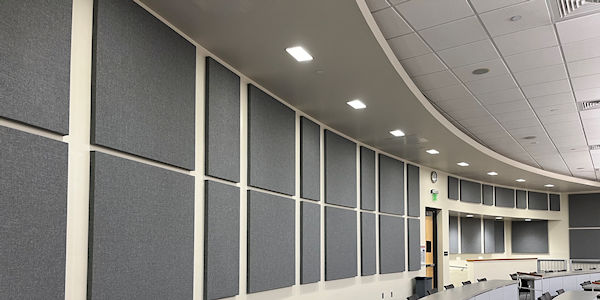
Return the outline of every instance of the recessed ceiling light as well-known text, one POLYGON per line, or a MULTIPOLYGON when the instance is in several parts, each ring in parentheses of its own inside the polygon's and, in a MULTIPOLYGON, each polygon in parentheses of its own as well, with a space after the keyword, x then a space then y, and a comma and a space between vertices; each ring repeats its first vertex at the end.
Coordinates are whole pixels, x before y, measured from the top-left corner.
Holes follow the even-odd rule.
POLYGON ((529 218, 525 218, 527 219, 523 219, 528 222, 529 222, 533 220, 529 218))
POLYGON ((494 218, 497 220, 501 220, 504 218, 499 216, 494 218))
POLYGON ((513 22, 518 21, 522 19, 522 16, 518 15, 514 15, 516 16, 512 16, 509 20, 513 22))
POLYGON ((389 132, 394 136, 399 137, 405 136, 405 133, 401 130, 397 129, 389 132))
POLYGON ((469 165, 469 163, 465 162, 460 162, 456 164, 462 167, 470 166, 469 165))
POLYGON ((544 187, 551 188, 555 186, 552 184, 545 184, 544 187))
POLYGON ((496 176, 499 174, 497 172, 493 171, 486 173, 491 176, 496 176))
POLYGON ((313 58, 303 47, 298 46, 294 47, 286 48, 285 50, 293 57, 299 62, 311 61, 313 58))
POLYGON ((351 101, 349 101, 346 103, 355 109, 362 109, 366 108, 366 106, 361 100, 357 99, 351 101))
POLYGON ((438 154, 439 154, 439 151, 435 149, 428 149, 430 150, 426 150, 426 152, 433 155, 438 154))
POLYGON ((467 218, 471 218, 475 216, 471 214, 467 214, 466 216, 467 218))
POLYGON ((514 180, 517 182, 526 182, 526 180, 524 179, 519 178, 519 179, 514 180))
POLYGON ((487 68, 478 68, 480 69, 476 69, 472 71, 472 74, 476 75, 480 75, 488 73, 490 70, 487 68))

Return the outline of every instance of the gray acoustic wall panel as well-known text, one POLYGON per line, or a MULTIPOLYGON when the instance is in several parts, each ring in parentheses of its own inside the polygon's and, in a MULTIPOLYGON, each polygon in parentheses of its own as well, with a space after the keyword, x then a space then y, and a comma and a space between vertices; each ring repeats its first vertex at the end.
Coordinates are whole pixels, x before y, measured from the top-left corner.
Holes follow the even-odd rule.
POLYGON ((515 206, 515 191, 516 190, 507 188, 499 187, 495 187, 496 200, 495 205, 499 207, 505 207, 514 208, 515 206))
POLYGON ((249 84, 248 91, 248 179, 251 186, 294 196, 295 186, 295 112, 291 109, 253 85, 249 84))
POLYGON ((454 216, 450 216, 449 219, 449 251, 452 255, 453 254, 459 253, 458 248, 458 238, 459 234, 458 229, 458 217, 454 216))
POLYGON ((88 277, 88 299, 191 299, 193 294, 194 236, 194 177, 98 152, 92 152, 91 161, 90 211, 88 277))
POLYGON ((482 187, 482 203, 485 205, 493 206, 494 204, 494 187, 490 185, 487 185, 483 184, 482 187))
POLYGON ((0 64, 1 89, 0 116, 56 132, 64 135, 68 133, 69 109, 69 103, 72 0, 39 1, 31 0, 2 0, 0 4, 0 18, 2 25, 0 32, 0 52, 2 56, 0 64))
POLYGON ((300 267, 300 283, 304 284, 316 282, 320 281, 320 206, 317 204, 306 202, 301 202, 301 222, 300 241, 301 245, 300 250, 300 258, 301 262, 300 267))
POLYGON ((361 220, 361 275, 364 276, 372 275, 376 274, 376 217, 374 213, 360 212, 361 220))
POLYGON ((239 293, 239 250, 240 228, 240 191, 238 187, 206 180, 205 185, 204 241, 204 299, 217 299, 234 296, 239 293))
POLYGON ((527 207, 527 192, 523 190, 516 190, 516 208, 521 209, 526 209, 527 207))
POLYGON ((382 154, 379 154, 379 211, 381 212, 402 215, 404 214, 404 162, 392 158, 382 154))
POLYGON ((240 77, 210 57, 206 57, 205 94, 205 171, 207 175, 235 182, 239 182, 240 178, 240 77))
POLYGON ((196 54, 194 45, 181 36, 140 6, 132 1, 111 0, 98 0, 94 11, 95 16, 93 48, 92 115, 92 134, 91 139, 93 143, 191 170, 194 168, 195 148, 195 88, 196 54))
POLYGON ((477 203, 482 203, 482 188, 480 183, 464 180, 460 180, 460 199, 462 202, 477 203))
POLYGON ((481 244, 481 219, 477 218, 468 218, 464 217, 466 218, 461 218, 461 253, 482 253, 481 244))
POLYGON ((248 215, 247 258, 247 292, 251 293, 291 286, 295 284, 295 202, 291 199, 255 191, 248 191, 248 215))
POLYGON ((600 229, 569 229, 570 241, 570 259, 596 259, 600 258, 600 229))
POLYGON ((404 218, 384 215, 379 215, 379 263, 380 273, 383 274, 401 272, 405 271, 405 241, 404 218))
POLYGON ((376 194, 375 187, 375 153, 374 151, 364 147, 360 147, 360 179, 361 201, 361 209, 369 210, 374 211, 375 209, 376 194))
POLYGON ((522 221, 512 221, 512 228, 511 232, 512 238, 512 253, 548 253, 548 221, 534 221, 530 222, 522 221))
POLYGON ((67 186, 67 144, 0 126, 0 299, 64 299, 66 226, 67 186))
POLYGON ((353 277, 357 275, 357 236, 356 211, 344 209, 333 207, 325 207, 325 279, 326 281, 353 277))
POLYGON ((528 194, 528 207, 529 209, 538 210, 548 210, 549 207, 548 202, 548 194, 546 193, 542 193, 529 191, 528 194))
POLYGON ((448 176, 448 199, 453 200, 458 200, 459 198, 459 191, 458 193, 459 187, 459 179, 454 177, 448 176))
POLYGON ((300 196, 307 199, 319 201, 320 199, 320 126, 317 124, 304 117, 300 117, 300 149, 301 153, 300 158, 300 176, 301 180, 300 185, 300 196))
POLYGON ((408 257, 408 271, 415 271, 421 269, 420 231, 420 219, 407 218, 408 247, 407 251, 408 257))
POLYGON ((560 211, 560 195, 558 194, 549 194, 549 198, 550 208, 551 211, 560 211))
POLYGON ((495 232, 494 236, 495 240, 495 252, 498 253, 504 253, 505 251, 505 246, 504 237, 505 239, 504 230, 504 221, 495 221, 495 226, 494 224, 495 232))
POLYGON ((413 165, 407 164, 407 215, 409 216, 420 217, 420 173, 419 167, 413 165))
POLYGON ((356 207, 356 187, 357 183, 356 172, 356 145, 355 143, 336 134, 328 130, 325 130, 325 200, 327 203, 350 207, 356 207))
POLYGON ((484 253, 494 253, 496 252, 495 237, 495 221, 493 220, 483 219, 484 225, 484 253))
POLYGON ((600 219, 597 214, 600 210, 600 196, 599 192, 594 194, 569 194, 569 227, 600 227, 600 219))

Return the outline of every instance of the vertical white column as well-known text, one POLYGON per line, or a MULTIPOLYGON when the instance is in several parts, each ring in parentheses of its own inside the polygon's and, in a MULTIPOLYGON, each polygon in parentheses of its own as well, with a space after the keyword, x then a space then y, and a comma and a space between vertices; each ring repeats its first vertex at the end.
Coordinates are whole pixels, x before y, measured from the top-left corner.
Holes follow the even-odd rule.
POLYGON ((248 82, 245 78, 241 78, 240 83, 240 148, 240 194, 240 241, 239 280, 239 295, 247 295, 247 220, 247 204, 248 170, 247 166, 248 156, 248 141, 247 137, 248 129, 248 121, 247 117, 248 107, 248 99, 247 86, 248 82))
POLYGON ((67 206, 66 259, 65 300, 86 299, 87 276, 88 240, 89 200, 90 151, 91 85, 92 50, 93 0, 73 0, 72 23, 70 79, 69 136, 64 138, 68 145, 68 183, 67 206))
POLYGON ((203 245, 204 237, 204 183, 205 165, 204 163, 205 141, 204 119, 205 113, 205 55, 201 50, 197 48, 196 55, 196 73, 195 118, 195 170, 191 173, 195 178, 195 203, 194 232, 194 290, 193 295, 194 299, 199 300, 203 299, 203 291, 204 274, 203 270, 204 264, 204 249, 203 245))
POLYGON ((295 202, 295 275, 294 294, 298 296, 301 279, 301 237, 300 239, 301 231, 301 216, 300 187, 301 183, 300 172, 300 159, 301 155, 300 151, 301 147, 300 142, 301 138, 300 135, 301 131, 300 126, 301 126, 299 113, 295 110, 295 174, 295 194, 294 198, 295 202))

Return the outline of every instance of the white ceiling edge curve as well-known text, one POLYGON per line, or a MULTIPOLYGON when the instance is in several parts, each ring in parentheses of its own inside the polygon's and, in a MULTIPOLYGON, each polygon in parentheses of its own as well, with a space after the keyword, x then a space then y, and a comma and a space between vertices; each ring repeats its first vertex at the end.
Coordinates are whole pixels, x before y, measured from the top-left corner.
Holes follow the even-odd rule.
POLYGON ((600 187, 599 182, 595 181, 561 174, 541 169, 519 162, 492 150, 477 141, 458 128, 436 109, 428 99, 423 94, 406 71, 394 53, 380 29, 373 16, 365 0, 356 0, 365 20, 372 31, 376 39, 388 58, 390 62, 415 96, 434 118, 459 138, 473 147, 492 158, 521 169, 523 170, 559 180, 597 187, 600 187))
POLYGON ((328 128, 369 147, 391 155, 404 161, 442 171, 460 177, 502 186, 549 192, 591 192, 600 190, 600 182, 565 176, 529 167, 519 168, 522 164, 491 151, 464 134, 445 119, 425 100, 399 64, 390 60, 390 50, 382 46, 373 20, 364 16, 368 9, 364 1, 349 1, 333 2, 317 0, 293 1, 255 1, 239 0, 210 2, 183 0, 134 0, 180 34, 241 76, 261 87, 274 97, 328 128), (309 63, 297 63, 284 49, 296 45, 304 46, 315 59, 309 63), (350 108, 345 102, 356 98, 366 100, 367 108, 359 112, 350 108), (403 128, 407 137, 393 138, 388 131, 403 128), (439 155, 427 155, 424 150, 433 148, 441 150, 439 155), (456 166, 458 161, 468 161, 472 165, 466 168, 456 166), (499 171, 499 176, 487 176, 488 171, 499 171), (332 13, 341 22, 330 22, 332 13), (527 178, 525 183, 514 182, 518 178, 527 178), (554 184, 555 188, 544 188, 547 183, 554 184))

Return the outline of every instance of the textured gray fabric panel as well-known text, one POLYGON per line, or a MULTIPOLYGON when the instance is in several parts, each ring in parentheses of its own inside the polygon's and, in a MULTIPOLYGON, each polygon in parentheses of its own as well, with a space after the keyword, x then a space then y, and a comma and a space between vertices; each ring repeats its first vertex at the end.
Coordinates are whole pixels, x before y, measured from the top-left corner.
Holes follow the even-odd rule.
POLYGON ((496 252, 495 237, 495 221, 493 220, 483 219, 484 225, 484 253, 494 253, 496 252))
POLYGON ((307 202, 301 202, 301 237, 300 241, 301 245, 300 256, 301 261, 300 278, 301 284, 317 282, 320 280, 320 205, 307 202))
POLYGON ((210 57, 206 57, 205 108, 205 155, 206 175, 215 177, 235 182, 239 182, 240 176, 240 77, 210 57))
POLYGON ((548 253, 548 221, 534 221, 530 222, 522 221, 512 221, 512 228, 511 232, 512 238, 512 253, 548 253))
POLYGON ((205 185, 204 244, 204 299, 217 299, 234 296, 239 293, 239 268, 240 210, 240 191, 238 187, 206 180, 205 185))
POLYGON ((194 236, 194 177, 98 152, 92 152, 91 163, 89 258, 88 263, 88 299, 190 299, 193 295, 194 236))
POLYGON ((248 90, 248 179, 251 186, 257 187, 294 196, 295 186, 295 112, 291 109, 253 85, 249 84, 248 90))
POLYGON ((548 194, 546 193, 542 193, 529 191, 528 194, 528 207, 529 209, 538 210, 548 210, 548 194))
POLYGON ((374 213, 361 212, 361 275, 363 276, 374 275, 376 272, 376 218, 374 213))
POLYGON ((336 134, 328 130, 325 130, 325 202, 348 207, 356 207, 356 187, 357 183, 356 172, 356 145, 355 143, 336 134))
POLYGON ((462 202, 477 203, 482 203, 482 188, 480 183, 464 180, 460 180, 460 199, 462 202))
POLYGON ((600 227, 600 218, 598 218, 598 213, 600 210, 600 193, 596 193, 592 194, 569 194, 569 223, 570 227, 600 227))
POLYGON ((360 147, 360 179, 361 201, 361 209, 369 210, 374 211, 375 209, 376 194, 375 187, 375 153, 374 151, 364 147, 360 147))
POLYGON ((461 253, 482 253, 481 244, 481 219, 477 218, 461 218, 461 253))
POLYGON ((485 205, 493 206, 494 204, 494 187, 490 185, 487 185, 483 184, 482 187, 482 203, 485 205))
POLYGON ((357 240, 356 211, 332 207, 325 207, 325 279, 326 281, 353 277, 357 275, 357 251, 356 247, 357 240))
POLYGON ((407 218, 408 247, 407 251, 408 257, 408 271, 415 271, 421 269, 421 263, 420 240, 420 220, 418 219, 407 218))
POLYGON ((379 211, 381 212, 402 215, 404 214, 404 162, 392 158, 382 154, 379 154, 379 211))
POLYGON ((251 293, 291 286, 295 284, 295 201, 291 199, 254 191, 248 191, 248 231, 247 292, 251 293))
POLYGON ((516 208, 521 209, 526 209, 527 207, 527 192, 523 190, 516 190, 516 208))
POLYGON ((407 164, 407 215, 409 216, 420 217, 420 176, 419 167, 413 165, 407 164))
POLYGON ((68 134, 68 129, 70 70, 70 57, 72 5, 72 0, 39 1, 31 0, 1 0, 0 5, 0 22, 2 30, 0 30, 0 52, 2 56, 0 63, 0 98, 0 116, 46 129, 62 134, 68 134))
POLYGON ((501 187, 495 187, 496 201, 495 205, 499 207, 507 207, 514 208, 515 206, 515 190, 501 187))
POLYGON ((449 252, 453 254, 459 253, 458 252, 458 238, 459 234, 458 229, 458 217, 454 216, 450 216, 449 219, 449 252))
POLYGON ((320 199, 320 126, 317 124, 304 117, 300 117, 300 149, 301 153, 300 158, 300 176, 301 180, 300 185, 300 195, 302 198, 319 201, 320 199))
POLYGON ((66 226, 67 186, 67 144, 0 126, 0 299, 64 299, 66 226))
POLYGON ((570 259, 600 259, 600 229, 584 229, 586 230, 578 229, 569 229, 570 241, 570 259))
POLYGON ((194 45, 189 42, 140 6, 132 1, 110 0, 97 0, 95 10, 92 98, 92 139, 93 143, 191 170, 194 168, 195 148, 195 88, 196 54, 194 45))
POLYGON ((495 225, 494 226, 495 232, 494 236, 495 240, 495 253, 503 253, 505 252, 504 231, 504 221, 495 221, 495 225))
POLYGON ((549 198, 550 208, 551 211, 560 211, 560 195, 558 194, 549 194, 549 198))
POLYGON ((384 215, 379 215, 379 262, 380 274, 394 273, 405 271, 405 241, 404 218, 384 215))
POLYGON ((458 195, 459 186, 458 188, 459 183, 459 181, 458 179, 454 177, 448 176, 448 199, 453 200, 458 200, 459 198, 459 193, 458 195))

